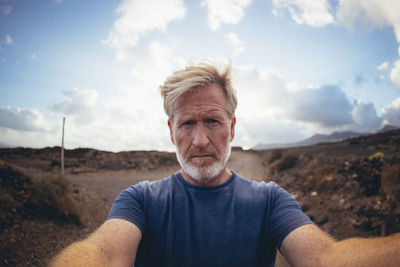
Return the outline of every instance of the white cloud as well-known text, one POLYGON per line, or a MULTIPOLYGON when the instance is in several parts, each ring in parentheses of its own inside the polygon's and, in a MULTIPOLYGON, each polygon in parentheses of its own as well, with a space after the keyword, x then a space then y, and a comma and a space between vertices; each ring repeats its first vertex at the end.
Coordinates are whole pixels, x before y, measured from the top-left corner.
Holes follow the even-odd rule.
MULTIPOLYGON (((106 99, 107 101, 103 107, 105 115, 96 123, 90 127, 90 133, 97 146, 110 150, 116 151, 129 149, 166 150, 173 151, 173 146, 170 140, 166 116, 163 109, 162 98, 159 91, 159 87, 170 74, 180 66, 180 59, 174 55, 172 48, 155 41, 151 43, 146 51, 136 58, 136 63, 131 72, 135 80, 134 86, 120 86, 112 91, 112 95, 106 99), (116 139, 116 132, 118 136, 116 139)), ((84 139, 83 133, 76 133, 84 139)), ((80 142, 79 137, 75 142, 80 142)))
POLYGON ((390 73, 390 77, 393 82, 399 85, 400 85, 400 60, 397 60, 394 64, 394 65, 390 73))
POLYGON ((98 96, 98 92, 94 90, 81 90, 75 88, 75 89, 64 91, 64 99, 60 101, 49 107, 50 111, 70 117, 74 121, 79 124, 84 124, 86 125, 92 123, 95 119, 95 106, 98 96))
MULTIPOLYGON (((394 30, 398 43, 400 43, 400 5, 398 0, 339 0, 336 10, 336 19, 337 23, 343 25, 352 30, 360 27, 364 29, 370 29, 376 27, 390 27, 394 30)), ((272 0, 275 8, 273 12, 277 14, 280 9, 288 9, 293 19, 299 24, 304 24, 315 27, 322 27, 329 24, 334 23, 334 18, 330 11, 331 7, 328 0, 272 0)), ((394 62, 390 74, 390 78, 393 83, 400 85, 400 59, 394 62)), ((385 62, 377 68, 381 71, 386 71, 389 62, 385 62)), ((379 78, 384 79, 385 75, 381 74, 379 78)))
POLYGON ((379 65, 377 69, 380 71, 384 71, 388 70, 388 62, 386 61, 384 62, 380 65, 379 65))
POLYGON ((400 97, 396 99, 390 104, 386 107, 382 109, 382 116, 384 120, 384 124, 389 124, 397 126, 400 126, 400 97))
POLYGON ((167 76, 173 72, 180 63, 180 59, 173 54, 173 49, 156 41, 151 43, 146 51, 135 58, 135 65, 131 72, 134 79, 133 85, 125 86, 120 85, 107 92, 106 99, 99 97, 96 91, 74 89, 64 92, 64 98, 49 108, 52 112, 65 115, 67 119, 66 145, 70 147, 94 147, 101 149, 115 151, 140 149, 155 150, 173 150, 173 146, 170 140, 166 117, 164 113, 162 101, 159 90, 159 86, 167 76), (95 115, 97 110, 101 111, 101 116, 95 115))
POLYGON ((352 112, 352 116, 355 124, 352 128, 360 132, 373 132, 377 130, 381 127, 382 122, 382 118, 377 116, 376 110, 373 104, 371 103, 363 103, 359 101, 355 101, 352 112))
POLYGON ((276 71, 266 68, 258 69, 253 66, 236 66, 233 71, 233 84, 237 91, 238 97, 238 105, 237 114, 244 117, 261 118, 270 117, 276 114, 283 107, 282 103, 287 96, 287 90, 283 78, 276 71))
POLYGON ((387 0, 383 1, 379 0, 339 0, 339 4, 337 10, 337 18, 338 22, 350 28, 354 28, 358 26, 365 27, 377 26, 378 27, 384 27, 388 26, 394 28, 398 41, 400 36, 400 32, 398 32, 400 25, 398 24, 400 21, 400 6, 397 0, 387 0))
POLYGON ((300 122, 294 121, 286 116, 285 111, 288 101, 291 97, 291 93, 283 77, 276 70, 265 68, 257 68, 253 66, 234 66, 233 71, 233 83, 238 95, 238 106, 236 114, 237 118, 236 131, 235 139, 232 145, 239 145, 247 147, 251 147, 258 143, 271 143, 296 141, 305 137, 303 133, 306 126, 300 122))
POLYGON ((351 124, 353 121, 351 114, 352 106, 345 94, 338 86, 326 85, 316 89, 306 89, 299 91, 293 93, 288 100, 286 108, 289 118, 302 121, 316 124, 326 128, 343 126, 347 124, 351 124))
POLYGON ((275 8, 273 11, 274 15, 278 13, 280 9, 288 9, 292 18, 296 23, 301 24, 305 24, 309 26, 316 27, 322 27, 329 24, 334 23, 334 18, 330 11, 331 7, 328 0, 273 0, 273 4, 275 8))
POLYGON ((389 64, 388 61, 386 61, 384 62, 377 67, 377 70, 381 72, 379 76, 380 81, 381 80, 384 80, 387 74, 389 68, 389 64))
POLYGON ((4 16, 8 16, 12 11, 13 7, 10 5, 3 5, 5 6, 0 6, 0 11, 4 16))
MULTIPOLYGON (((339 23, 351 29, 355 29, 358 25, 363 28, 384 27, 392 27, 399 44, 400 42, 400 5, 398 0, 388 0, 384 1, 378 0, 340 0, 337 12, 337 19, 339 23)), ((393 83, 400 85, 400 58, 394 64, 390 73, 390 77, 393 83)))
MULTIPOLYGON (((94 115, 94 107, 97 102, 97 92, 86 90, 71 90, 64 92, 64 99, 49 108, 52 112, 66 116, 65 135, 65 144, 66 148, 89 147, 111 151, 134 150, 166 150, 173 151, 173 146, 169 138, 169 132, 167 124, 167 118, 164 114, 161 97, 157 87, 150 89, 139 86, 137 87, 122 87, 114 90, 101 107, 101 115, 94 115)), ((30 110, 5 108, 0 108, 0 135, 1 143, 8 146, 18 146, 41 147, 59 145, 61 138, 61 120, 57 120, 57 125, 52 125, 52 131, 43 131, 51 128, 43 122, 43 118, 39 112, 30 110)))
POLYGON ((104 108, 104 116, 95 124, 90 127, 90 134, 97 145, 105 149, 110 149, 114 151, 132 149, 143 149, 152 150, 156 149, 163 150, 174 150, 169 137, 169 133, 167 123, 167 118, 164 112, 161 97, 157 86, 149 87, 145 85, 140 85, 133 87, 120 87, 113 91, 113 94, 108 98, 104 108))
POLYGON ((269 143, 298 141, 303 138, 310 136, 316 133, 329 133, 335 130, 375 131, 379 129, 382 119, 376 114, 375 107, 370 103, 365 104, 358 101, 351 101, 340 87, 330 85, 305 87, 295 83, 289 83, 276 71, 268 69, 260 69, 250 66, 235 66, 233 77, 233 83, 238 93, 238 108, 236 114, 238 118, 236 139, 234 145, 252 146, 258 143, 269 143))
POLYGON ((9 34, 7 34, 5 38, 5 42, 4 40, 5 44, 11 45, 12 43, 13 45, 13 40, 9 34))
POLYGON ((366 104, 358 101, 351 101, 340 87, 330 85, 305 87, 295 83, 289 83, 276 71, 268 69, 258 69, 251 66, 234 68, 233 83, 238 92, 238 107, 236 115, 247 125, 240 130, 239 139, 248 145, 252 139, 253 143, 266 142, 266 140, 261 140, 263 134, 271 142, 284 142, 284 139, 295 141, 295 135, 302 135, 313 134, 317 132, 330 132, 334 130, 374 131, 379 129, 382 119, 376 114, 375 107, 370 103, 366 104), (290 134, 285 131, 292 126, 296 134, 290 134), (261 127, 259 129, 247 129, 246 127, 261 127), (281 129, 272 129, 276 126, 281 129))
POLYGON ((242 117, 238 116, 237 118, 235 138, 233 142, 234 146, 252 147, 259 143, 285 143, 299 141, 309 136, 304 131, 304 125, 288 120, 284 120, 272 118, 265 118, 262 120, 250 117, 242 117))
POLYGON ((132 73, 135 78, 140 81, 156 88, 163 82, 165 78, 171 74, 173 70, 173 65, 178 59, 172 56, 173 55, 170 47, 163 45, 160 42, 156 41, 150 44, 147 51, 137 62, 135 66, 132 70, 132 73))
POLYGON ((243 18, 244 14, 244 10, 251 2, 251 0, 205 0, 202 2, 202 6, 207 6, 208 12, 208 22, 211 29, 215 31, 219 29, 219 28, 222 23, 231 24, 237 24, 243 18))
POLYGON ((0 146, 7 147, 23 147, 38 148, 42 148, 52 146, 61 146, 61 131, 56 134, 54 132, 34 131, 24 131, 9 129, 0 129, 0 138, 1 136, 0 146))
MULTIPOLYGON (((376 27, 389 27, 393 29, 398 42, 400 45, 400 5, 398 0, 338 0, 336 11, 336 19, 337 23, 343 25, 352 30, 354 30, 359 27, 370 30, 376 27)), ((303 24, 315 27, 321 27, 335 22, 332 9, 328 0, 273 0, 274 9, 272 13, 277 14, 280 9, 288 9, 293 19, 299 24, 303 24)), ((391 81, 396 84, 400 85, 400 58, 394 64, 391 70, 390 75, 391 81)), ((386 70, 388 63, 384 62, 379 68, 380 72, 386 70)), ((381 74, 379 78, 384 79, 385 75, 381 74)))
POLYGON ((131 51, 135 46, 142 35, 149 31, 156 30, 164 31, 169 23, 173 21, 182 19, 185 17, 186 9, 183 4, 183 0, 165 0, 161 1, 155 0, 148 0, 144 1, 140 0, 124 0, 116 11, 120 16, 114 23, 113 29, 109 33, 108 38, 102 42, 108 45, 116 50, 117 60, 121 61, 126 60, 131 51))
POLYGON ((18 108, 6 107, 0 107, 0 127, 22 131, 45 131, 49 129, 42 115, 38 110, 32 109, 27 109, 16 107, 18 108))
POLYGON ((233 47, 235 52, 238 54, 244 52, 245 49, 242 41, 236 33, 230 32, 225 35, 225 39, 228 44, 233 47))

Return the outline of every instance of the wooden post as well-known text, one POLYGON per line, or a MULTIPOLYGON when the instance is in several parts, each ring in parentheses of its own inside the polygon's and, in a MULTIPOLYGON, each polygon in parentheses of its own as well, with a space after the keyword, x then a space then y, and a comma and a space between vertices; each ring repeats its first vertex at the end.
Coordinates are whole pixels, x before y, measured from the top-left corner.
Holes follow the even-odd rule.
POLYGON ((62 134, 62 139, 61 156, 61 175, 63 178, 65 173, 64 170, 64 133, 65 121, 65 117, 63 117, 63 121, 62 134))

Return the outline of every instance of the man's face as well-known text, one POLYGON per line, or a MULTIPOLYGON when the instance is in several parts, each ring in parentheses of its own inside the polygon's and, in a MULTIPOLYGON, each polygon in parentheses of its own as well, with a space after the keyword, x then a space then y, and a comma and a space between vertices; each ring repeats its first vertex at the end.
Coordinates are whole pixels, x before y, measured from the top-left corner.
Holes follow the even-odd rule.
POLYGON ((178 159, 184 172, 192 178, 201 181, 208 181, 218 176, 224 170, 230 154, 230 142, 233 141, 236 118, 229 119, 226 107, 226 98, 222 89, 218 84, 212 84, 186 95, 179 99, 173 110, 173 121, 168 121, 170 132, 172 142, 176 145, 178 159))

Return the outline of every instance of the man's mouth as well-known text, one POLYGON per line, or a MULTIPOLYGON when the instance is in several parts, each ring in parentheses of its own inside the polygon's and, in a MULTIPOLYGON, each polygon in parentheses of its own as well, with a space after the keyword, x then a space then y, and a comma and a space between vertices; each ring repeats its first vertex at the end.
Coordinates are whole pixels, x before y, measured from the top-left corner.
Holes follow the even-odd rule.
POLYGON ((190 156, 190 159, 195 160, 203 161, 203 160, 207 161, 214 160, 216 158, 214 154, 210 153, 206 153, 202 154, 195 154, 190 156))
POLYGON ((210 158, 215 156, 212 154, 202 154, 200 155, 192 155, 191 158, 200 158, 198 159, 206 158, 210 158))

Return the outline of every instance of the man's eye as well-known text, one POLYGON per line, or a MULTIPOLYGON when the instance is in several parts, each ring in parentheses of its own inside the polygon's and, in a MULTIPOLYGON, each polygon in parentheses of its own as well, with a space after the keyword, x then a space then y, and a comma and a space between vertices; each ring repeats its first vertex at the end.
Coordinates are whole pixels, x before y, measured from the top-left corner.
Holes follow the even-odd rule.
POLYGON ((194 124, 194 121, 190 120, 188 121, 186 121, 181 124, 184 126, 189 126, 194 124))
POLYGON ((218 123, 218 120, 214 119, 208 119, 208 121, 206 122, 211 123, 218 123))
POLYGON ((220 120, 213 119, 209 119, 206 121, 206 125, 208 125, 210 127, 214 127, 218 126, 220 122, 218 121, 220 120))

